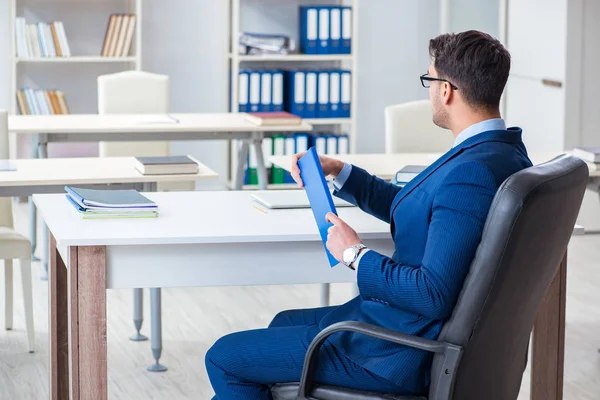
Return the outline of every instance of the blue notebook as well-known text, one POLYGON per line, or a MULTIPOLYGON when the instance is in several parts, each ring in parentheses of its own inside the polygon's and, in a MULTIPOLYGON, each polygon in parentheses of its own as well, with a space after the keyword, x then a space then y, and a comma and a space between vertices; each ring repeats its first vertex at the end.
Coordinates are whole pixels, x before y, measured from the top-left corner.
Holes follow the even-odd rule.
POLYGON ((82 206, 87 207, 120 208, 156 208, 156 204, 135 190, 100 190, 77 188, 65 186, 66 193, 77 203, 82 206))
POLYGON ((310 203, 329 262, 331 267, 335 266, 339 263, 328 250, 326 246, 328 232, 328 228, 333 225, 325 220, 327 213, 331 212, 337 215, 336 209, 323 172, 321 166, 315 147, 311 147, 304 156, 299 159, 298 163, 301 178, 304 184, 305 190, 310 203))

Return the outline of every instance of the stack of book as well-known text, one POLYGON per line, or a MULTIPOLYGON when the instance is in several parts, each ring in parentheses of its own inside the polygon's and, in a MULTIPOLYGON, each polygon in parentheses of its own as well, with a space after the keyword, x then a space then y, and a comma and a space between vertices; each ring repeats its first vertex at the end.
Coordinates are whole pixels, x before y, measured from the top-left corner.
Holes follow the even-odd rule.
POLYGON ((197 162, 188 156, 164 156, 162 157, 136 157, 135 168, 144 175, 159 175, 182 174, 197 174, 199 171, 199 167, 197 162))
POLYGON ((124 57, 129 56, 135 30, 136 18, 136 14, 112 14, 109 19, 106 31, 103 45, 101 53, 102 57, 124 57))
POLYGON ((259 55, 276 54, 285 55, 296 50, 296 42, 288 36, 277 34, 262 34, 242 32, 239 39, 239 52, 243 55, 259 55))
POLYGON ((63 23, 59 21, 49 23, 39 22, 36 24, 26 24, 24 17, 17 17, 15 21, 17 56, 25 58, 34 57, 66 57, 71 56, 70 50, 63 23))
POLYGON ((303 119, 293 114, 283 111, 281 112, 251 112, 247 114, 245 118, 250 122, 255 125, 260 126, 270 126, 275 125, 280 126, 285 125, 287 126, 300 125, 303 119))
POLYGON ((403 187, 404 186, 422 172, 427 168, 426 166, 410 165, 406 165, 398 171, 392 180, 392 184, 403 187))
POLYGON ((580 158, 588 163, 591 169, 596 170, 600 169, 600 147, 576 147, 573 151, 573 155, 580 158))
POLYGON ((67 200, 83 219, 130 218, 154 218, 158 216, 158 205, 135 190, 99 190, 76 188, 65 186, 67 200))
POLYGON ((66 102, 64 93, 59 90, 46 90, 27 88, 17 90, 17 102, 20 115, 48 115, 69 114, 69 110, 66 102))

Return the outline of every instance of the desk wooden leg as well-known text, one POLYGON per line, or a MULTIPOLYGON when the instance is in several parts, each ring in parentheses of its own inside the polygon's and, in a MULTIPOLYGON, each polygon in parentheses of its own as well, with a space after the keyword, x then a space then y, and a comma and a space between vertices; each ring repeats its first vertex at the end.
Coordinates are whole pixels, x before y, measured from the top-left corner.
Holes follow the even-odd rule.
POLYGON ((67 286, 67 269, 63 261, 56 248, 56 241, 51 235, 49 275, 49 289, 50 343, 49 347, 50 351, 50 363, 49 367, 50 375, 50 396, 51 400, 61 400, 69 398, 68 325, 67 286))
POLYGON ((79 388, 81 399, 100 400, 107 400, 107 371, 106 308, 106 252, 104 246, 91 246, 87 247, 78 247, 77 260, 78 304, 78 335, 79 345, 78 366, 79 376, 79 388))
POLYGON ((563 396, 564 355, 565 331, 566 288, 567 255, 566 252, 556 275, 543 300, 536 319, 533 333, 531 395, 531 400, 562 400, 563 396))

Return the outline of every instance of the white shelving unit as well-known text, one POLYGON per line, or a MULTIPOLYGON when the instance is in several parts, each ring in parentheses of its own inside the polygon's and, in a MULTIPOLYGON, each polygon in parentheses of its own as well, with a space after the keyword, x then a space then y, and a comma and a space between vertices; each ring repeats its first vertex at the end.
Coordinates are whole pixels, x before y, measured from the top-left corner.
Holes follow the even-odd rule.
POLYGON ((240 62, 265 62, 269 61, 276 62, 304 62, 327 61, 341 61, 350 62, 354 59, 352 55, 342 54, 315 55, 307 54, 270 55, 240 55, 230 54, 230 58, 236 59, 240 62))
MULTIPOLYGON (((10 111, 13 115, 17 113, 16 91, 20 85, 22 77, 19 70, 19 65, 38 64, 66 64, 101 63, 128 64, 126 69, 140 70, 142 57, 142 29, 141 25, 142 15, 142 0, 124 0, 128 5, 128 12, 136 15, 136 22, 134 40, 132 50, 133 56, 123 57, 103 57, 99 55, 102 48, 98 47, 98 54, 91 55, 74 55, 70 57, 32 57, 26 58, 17 56, 15 26, 15 19, 22 15, 17 15, 17 0, 10 0, 9 28, 12 36, 11 45, 11 51, 10 55, 12 68, 11 79, 11 94, 12 98, 10 111)), ((72 31, 66 25, 67 39, 69 39, 78 33, 72 31)), ((76 74, 78 70, 82 66, 71 66, 73 74, 76 74)), ((52 18, 55 20, 61 20, 61 16, 57 14, 52 18)), ((106 25, 108 22, 108 16, 111 12, 107 9, 106 20, 106 25)), ((80 0, 70 0, 77 3, 81 6, 80 0)), ((39 22, 34 20, 33 21, 27 20, 27 23, 39 22)), ((89 96, 96 96, 95 91, 89 96)), ((69 99, 69 93, 67 92, 67 102, 69 99)), ((64 6, 64 2, 60 2, 61 6, 64 6)))
MULTIPOLYGON (((242 63, 254 67, 259 67, 263 62, 265 66, 271 67, 275 65, 283 69, 292 68, 299 66, 306 67, 315 62, 318 67, 322 62, 329 66, 351 71, 352 77, 351 100, 351 118, 339 118, 305 119, 305 121, 317 127, 327 126, 329 131, 349 134, 350 152, 354 153, 356 149, 357 85, 358 72, 357 65, 358 43, 358 6, 359 0, 330 0, 327 5, 335 4, 352 7, 352 45, 351 54, 327 54, 323 55, 301 54, 277 55, 242 55, 238 54, 239 35, 241 30, 241 18, 240 14, 241 4, 245 0, 229 0, 229 33, 227 61, 228 68, 231 78, 228 83, 227 89, 229 96, 227 107, 233 112, 238 112, 239 105, 238 100, 238 77, 242 63)), ((230 180, 235 169, 235 158, 230 157, 231 153, 231 147, 228 153, 230 163, 229 176, 230 180)), ((314 5, 315 1, 309 2, 298 0, 297 5, 314 5)), ((270 185, 270 188, 285 188, 285 185, 270 185)), ((294 37, 299 45, 298 29, 297 28, 294 37)), ((275 8, 279 2, 273 2, 275 8)), ((287 184, 287 188, 296 186, 287 184)))
POLYGON ((134 56, 120 57, 85 56, 71 56, 69 57, 30 57, 26 58, 22 57, 17 57, 15 60, 16 63, 124 63, 122 62, 131 63, 137 63, 137 57, 134 56))

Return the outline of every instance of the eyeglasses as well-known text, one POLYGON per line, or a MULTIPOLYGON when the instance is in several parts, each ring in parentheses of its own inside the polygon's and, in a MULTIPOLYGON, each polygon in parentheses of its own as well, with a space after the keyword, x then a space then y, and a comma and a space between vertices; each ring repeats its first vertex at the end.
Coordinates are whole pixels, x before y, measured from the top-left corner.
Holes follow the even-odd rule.
POLYGON ((452 89, 457 90, 459 89, 453 84, 447 80, 446 79, 436 78, 428 76, 428 72, 420 76, 421 83, 424 88, 427 88, 431 87, 430 82, 435 81, 446 82, 450 85, 452 89))

